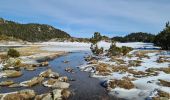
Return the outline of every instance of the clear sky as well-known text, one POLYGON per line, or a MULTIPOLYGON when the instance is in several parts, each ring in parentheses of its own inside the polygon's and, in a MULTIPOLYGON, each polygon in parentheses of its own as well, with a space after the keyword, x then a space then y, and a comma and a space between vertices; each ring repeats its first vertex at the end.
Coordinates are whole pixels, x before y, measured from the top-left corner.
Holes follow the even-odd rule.
POLYGON ((133 32, 137 32, 141 31, 156 34, 162 30, 166 22, 170 20, 170 0, 0 0, 0 17, 10 20, 15 21, 22 23, 39 23, 48 24, 63 30, 67 32, 71 35, 77 37, 90 37, 95 32, 99 32, 103 34, 101 35, 106 35, 111 37, 114 36, 123 36, 129 33, 133 32))

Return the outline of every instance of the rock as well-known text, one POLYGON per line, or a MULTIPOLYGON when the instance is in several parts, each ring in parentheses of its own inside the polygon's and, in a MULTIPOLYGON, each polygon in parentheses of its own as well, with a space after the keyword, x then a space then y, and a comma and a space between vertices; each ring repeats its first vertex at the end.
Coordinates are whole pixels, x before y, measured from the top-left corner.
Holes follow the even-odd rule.
POLYGON ((32 100, 35 96, 36 95, 34 91, 35 90, 24 89, 26 90, 23 90, 16 92, 9 93, 5 94, 3 100, 32 100))
POLYGON ((71 94, 71 92, 69 90, 65 89, 63 89, 61 93, 62 94, 62 98, 65 100, 69 98, 71 94))
POLYGON ((21 85, 19 84, 11 84, 13 85, 9 85, 8 87, 13 88, 21 87, 21 85))
POLYGON ((37 95, 34 100, 62 100, 62 95, 61 94, 62 90, 60 89, 54 89, 51 93, 41 94, 42 95, 37 95))
POLYGON ((34 67, 28 66, 30 67, 25 67, 25 70, 29 71, 33 71, 37 69, 34 67))
POLYGON ((15 83, 11 80, 6 80, 8 81, 4 81, 0 82, 0 86, 8 86, 13 84, 15 83))
POLYGON ((19 71, 11 70, 5 70, 1 72, 3 74, 3 78, 4 77, 12 78, 21 76, 23 74, 19 71))
POLYGON ((40 74, 39 76, 47 78, 58 78, 59 76, 59 74, 55 72, 54 72, 50 69, 47 70, 41 73, 40 74))
POLYGON ((34 100, 53 100, 51 93, 47 93, 45 94, 37 95, 34 100))
POLYGON ((75 81, 77 80, 72 78, 70 79, 68 80, 70 81, 75 81))
POLYGON ((74 69, 70 67, 66 67, 68 68, 65 68, 65 72, 66 71, 70 73, 74 73, 74 69))
POLYGON ((61 82, 57 81, 59 82, 55 82, 52 87, 57 88, 66 89, 64 88, 69 88, 70 84, 65 82, 61 82))
POLYGON ((31 87, 42 82, 44 79, 44 77, 35 77, 30 80, 26 81, 20 83, 21 86, 30 87, 31 87))
POLYGON ((55 88, 61 88, 59 89, 69 88, 70 84, 65 82, 60 82, 59 80, 55 79, 50 79, 46 81, 42 84, 45 86, 55 88))
POLYGON ((64 61, 63 62, 63 63, 67 63, 70 62, 66 60, 64 61))
POLYGON ((68 82, 68 80, 67 76, 62 76, 64 77, 59 77, 58 80, 64 82, 68 82))
POLYGON ((40 67, 48 66, 49 64, 49 62, 47 61, 43 62, 40 64, 40 67))
POLYGON ((61 99, 62 95, 61 94, 62 90, 60 89, 54 89, 52 92, 53 96, 53 100, 62 100, 62 97, 61 99))

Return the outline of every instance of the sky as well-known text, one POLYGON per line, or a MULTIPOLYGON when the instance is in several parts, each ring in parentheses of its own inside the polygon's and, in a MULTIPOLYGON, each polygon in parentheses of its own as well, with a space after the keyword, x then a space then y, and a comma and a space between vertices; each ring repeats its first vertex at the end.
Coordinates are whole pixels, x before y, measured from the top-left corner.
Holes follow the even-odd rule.
POLYGON ((35 23, 48 24, 54 27, 65 31, 74 37, 91 37, 94 32, 99 32, 104 35, 111 37, 116 36, 124 36, 130 33, 135 32, 146 32, 150 33, 155 34, 159 33, 164 27, 166 22, 170 20, 170 0, 0 0, 0 17, 5 19, 14 21, 25 24, 26 23, 35 23))

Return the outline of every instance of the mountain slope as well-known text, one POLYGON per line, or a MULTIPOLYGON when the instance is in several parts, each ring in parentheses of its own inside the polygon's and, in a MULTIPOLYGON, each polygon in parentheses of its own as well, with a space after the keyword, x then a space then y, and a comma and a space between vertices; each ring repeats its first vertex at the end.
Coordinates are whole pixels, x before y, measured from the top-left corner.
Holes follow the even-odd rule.
POLYGON ((27 24, 22 24, 10 21, 5 20, 1 18, 0 19, 0 35, 4 35, 12 37, 21 39, 27 41, 33 42, 40 41, 45 41, 49 40, 53 38, 69 38, 70 36, 69 34, 61 30, 55 28, 49 25, 41 24, 33 24, 35 23, 27 24))

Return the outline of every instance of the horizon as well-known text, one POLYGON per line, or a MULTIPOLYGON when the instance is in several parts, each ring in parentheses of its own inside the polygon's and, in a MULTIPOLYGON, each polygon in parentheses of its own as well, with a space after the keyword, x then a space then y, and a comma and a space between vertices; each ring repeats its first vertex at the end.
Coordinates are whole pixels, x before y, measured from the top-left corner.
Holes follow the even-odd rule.
POLYGON ((157 34, 165 27, 165 23, 170 20, 170 14, 167 12, 170 7, 170 1, 166 0, 157 1, 153 0, 148 1, 148 0, 139 1, 131 0, 117 0, 99 1, 95 0, 91 1, 87 0, 86 1, 72 0, 66 1, 68 0, 60 0, 56 1, 52 0, 45 1, 41 0, 28 0, 30 1, 22 0, 12 0, 14 1, 7 0, 4 1, 0 1, 1 4, 0 9, 0 17, 4 18, 5 20, 9 20, 24 24, 28 23, 32 23, 47 24, 52 26, 58 29, 60 29, 68 33, 73 37, 88 38, 92 36, 94 32, 99 32, 103 35, 111 37, 116 36, 124 36, 130 33, 137 32, 145 32, 153 34, 157 34))

